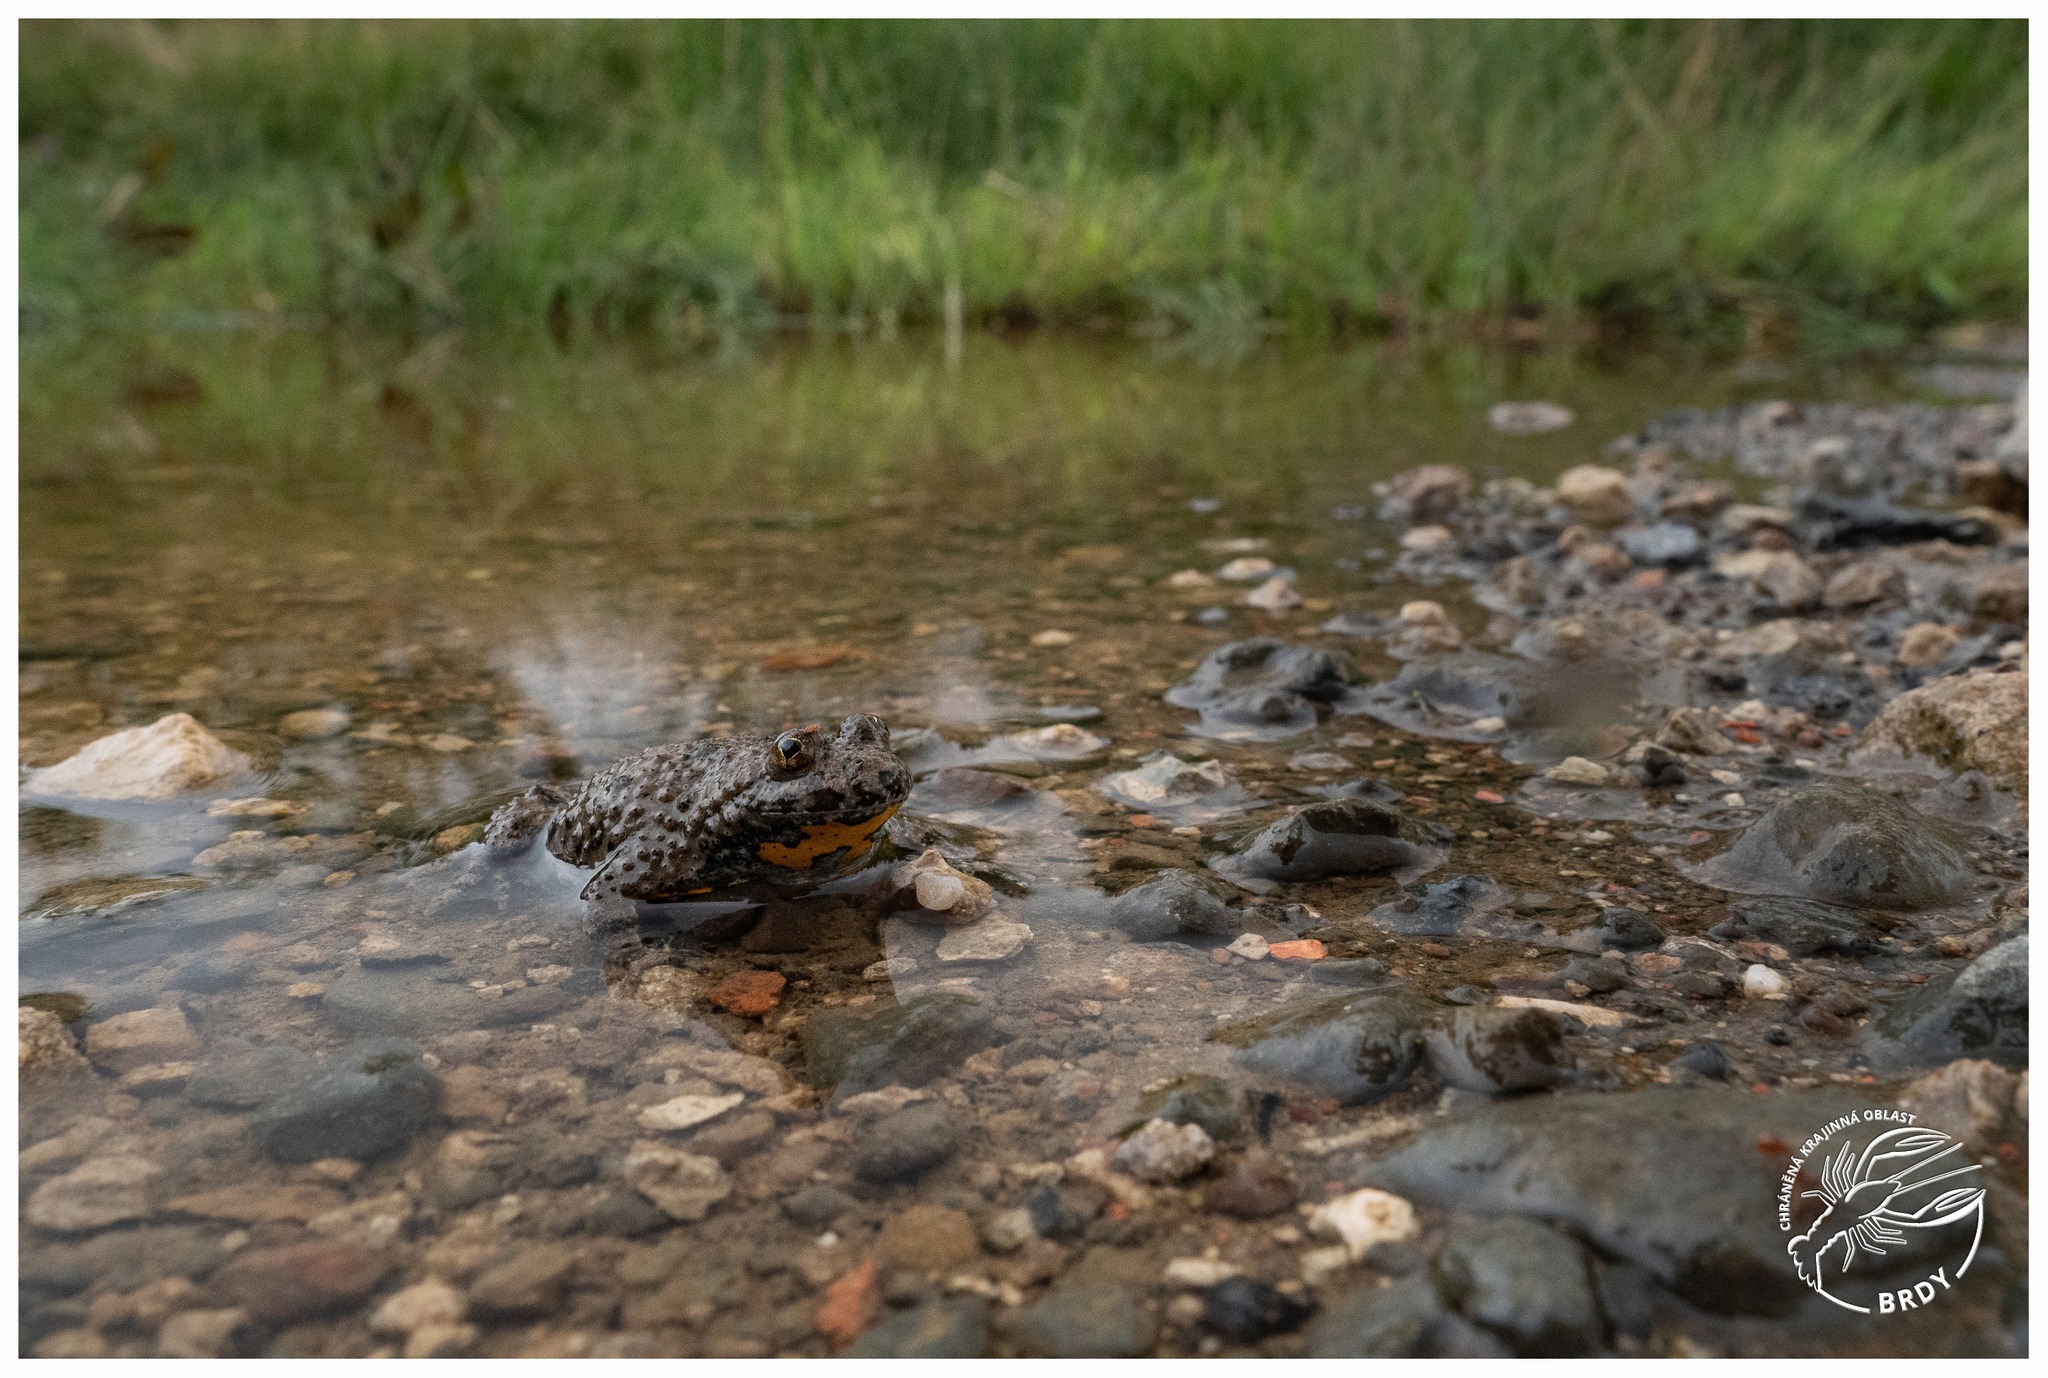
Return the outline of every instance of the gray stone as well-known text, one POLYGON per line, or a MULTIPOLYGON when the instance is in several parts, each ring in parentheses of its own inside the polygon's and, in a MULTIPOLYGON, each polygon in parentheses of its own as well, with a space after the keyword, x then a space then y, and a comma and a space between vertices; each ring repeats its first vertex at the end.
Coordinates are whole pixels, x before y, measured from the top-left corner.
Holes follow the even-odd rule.
POLYGON ((1134 1358, 1149 1355, 1157 1332, 1157 1323, 1134 1288, 1118 1284, 1084 1284, 1076 1282, 1058 1286, 1013 1321, 1011 1335, 1028 1354, 1052 1358, 1134 1358))
POLYGON ((1405 1085, 1421 1055, 1422 1033, 1430 1015, 1422 1002, 1404 992, 1375 992, 1357 996, 1345 996, 1289 1007, 1265 1017, 1227 1026, 1210 1037, 1238 1049, 1239 1062, 1252 1072, 1283 1078, 1350 1103, 1363 1103, 1383 1097, 1405 1085))
POLYGON ((1203 1290, 1203 1324, 1234 1343, 1251 1344, 1270 1335, 1295 1330, 1314 1312, 1313 1304, 1244 1275, 1225 1279, 1203 1290))
POLYGON ((541 1243, 527 1247, 507 1261, 486 1271, 471 1284, 468 1297, 473 1308, 486 1314, 509 1317, 534 1316, 552 1310, 562 1298, 575 1263, 575 1253, 567 1246, 555 1243, 541 1243))
POLYGON ((1524 1217, 1506 1216, 1461 1229, 1445 1241, 1434 1264, 1443 1292, 1470 1320, 1495 1334, 1522 1356, 1571 1356, 1589 1353, 1599 1342, 1599 1318, 1582 1251, 1575 1242, 1543 1224, 1524 1217))
POLYGON ((1630 950, 1656 947, 1664 941, 1666 935, 1663 929, 1638 910, 1617 906, 1601 910, 1599 926, 1594 931, 1594 936, 1603 948, 1630 950))
POLYGON ((1456 1009, 1447 1026, 1429 1030, 1425 1047, 1434 1071, 1448 1084, 1458 1088, 1492 1094, 1534 1089, 1559 1083, 1571 1069, 1564 1046, 1562 1024, 1557 1017, 1541 1009, 1478 1006, 1456 1009))
POLYGON ((1782 1163, 1757 1150, 1759 1135, 1797 1143, 1839 1114, 1870 1107, 1871 1102, 1834 1087, 1757 1097, 1743 1089, 1706 1086, 1655 1088, 1631 1094, 1582 1094, 1494 1102, 1442 1125, 1368 1172, 1366 1181, 1424 1204, 1477 1212, 1526 1214, 1561 1224, 1613 1257, 1632 1263, 1709 1312, 1783 1316, 1800 1306, 1804 1289, 1787 1286, 1784 1239, 1775 1228, 1775 1195, 1782 1163))
POLYGON ((1492 926, 1485 923, 1486 917, 1507 909, 1513 903, 1514 895, 1485 875, 1466 874, 1423 887, 1421 895, 1404 895, 1372 909, 1370 917, 1382 929, 1407 936, 1468 936, 1491 935, 1492 926))
POLYGON ((1662 522, 1648 527, 1620 529, 1613 534, 1614 541, 1639 565, 1679 567, 1699 562, 1705 555, 1705 544, 1697 530, 1690 525, 1676 522, 1662 522))
POLYGON ((873 1327, 841 1352, 842 1358, 904 1358, 967 1359, 984 1357, 988 1347, 987 1303, 979 1298, 967 1297, 926 1303, 892 1316, 873 1327))
POLYGON ((370 1160, 402 1148, 435 1116, 439 1080, 423 1065, 419 1048, 399 1039, 373 1039, 356 1043, 336 1054, 323 1075, 276 1103, 255 1121, 251 1129, 267 1154, 282 1162, 307 1162, 330 1157, 370 1160))
POLYGON ((220 1044, 187 1081, 183 1090, 187 1101, 212 1109, 239 1111, 256 1109, 280 1099, 321 1075, 320 1064, 309 1054, 288 1044, 253 1045, 237 1039, 220 1044))
POLYGON ((861 1204, 842 1190, 820 1182, 784 1198, 782 1205, 783 1212, 792 1223, 805 1230, 821 1232, 830 1228, 834 1222, 845 1216, 859 1211, 861 1204))
POLYGON ((521 1026, 539 1021, 562 1006, 568 997, 562 983, 531 986, 488 999, 478 994, 449 966, 436 964, 392 967, 363 967, 342 973, 329 982, 321 1003, 325 1019, 341 1032, 361 1037, 395 1034, 413 1038, 425 1038, 483 1027, 521 1026))
POLYGON ((881 1118, 865 1133, 855 1153, 854 1174, 866 1182, 885 1183, 915 1179, 952 1156, 960 1141, 960 1129, 951 1114, 940 1104, 928 1102, 911 1105, 881 1118))
POLYGON ((1891 799, 1844 781, 1817 781, 1778 804, 1749 826, 1729 850, 1694 869, 1697 880, 1739 893, 1789 896, 1860 908, 1919 910, 1961 901, 1971 894, 1974 868, 1946 827, 1891 799))
POLYGON ((1276 739, 1311 729, 1317 721, 1316 705, 1342 701, 1349 692, 1349 671, 1336 657, 1314 647, 1294 646, 1273 638, 1250 638, 1219 647, 1200 664, 1188 682, 1167 690, 1164 697, 1169 704, 1198 710, 1202 715, 1198 730, 1207 735, 1233 739, 1276 739))
POLYGON ((1244 1135, 1243 1094, 1216 1077, 1192 1073, 1149 1084, 1140 1093, 1132 1111, 1119 1130, 1120 1135, 1132 1132, 1153 1119, 1200 1126, 1214 1142, 1232 1142, 1244 1135))
POLYGON ((1933 983, 1872 1019, 1868 1039, 1871 1064, 1882 1071, 1936 1065, 1962 1058, 1980 1058, 2018 1069, 2029 1064, 2028 937, 2023 935, 1991 948, 1947 982, 1933 983))
POLYGON ((1421 1357, 1429 1352, 1430 1338, 1447 1312, 1431 1281, 1424 1275, 1404 1277, 1386 1288, 1370 1282, 1332 1301, 1307 1331, 1307 1353, 1313 1358, 1388 1358, 1421 1357))
POLYGON ((1569 982, 1574 982, 1597 994, 1604 994, 1627 988, 1633 981, 1624 963, 1606 958, 1579 957, 1570 960, 1560 973, 1560 979, 1569 982))
POLYGON ((845 1096, 893 1084, 918 1087, 949 1071, 993 1040, 993 1020, 987 1007, 965 996, 941 994, 920 997, 901 1005, 876 1005, 864 1009, 824 1011, 811 1017, 802 1030, 807 1070, 813 1080, 845 1096))
POLYGON ((1192 873, 1181 869, 1161 870, 1153 880, 1123 893, 1109 907, 1109 922, 1138 941, 1156 941, 1195 936, 1229 936, 1243 930, 1244 917, 1218 897, 1192 873))
POLYGON ((1768 897, 1731 905, 1731 913, 1753 937, 1782 946, 1796 957, 1836 951, 1846 955, 1864 955, 1881 950, 1861 911, 1815 901, 1776 897, 1768 897))
POLYGON ((1259 833, 1241 851, 1212 861, 1213 868, 1243 888, 1270 893, 1274 882, 1304 882, 1333 876, 1403 872, 1414 875, 1432 868, 1447 854, 1451 833, 1443 825, 1409 818, 1393 808, 1365 799, 1326 800, 1297 808, 1259 833))

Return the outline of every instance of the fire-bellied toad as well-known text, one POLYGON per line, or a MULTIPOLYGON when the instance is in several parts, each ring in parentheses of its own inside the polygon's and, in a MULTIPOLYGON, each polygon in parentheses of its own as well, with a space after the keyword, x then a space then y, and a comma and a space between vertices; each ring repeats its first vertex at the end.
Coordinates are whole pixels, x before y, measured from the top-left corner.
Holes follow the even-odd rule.
POLYGON ((539 785, 501 806, 491 818, 484 841, 500 857, 521 853, 543 830, 548 851, 570 864, 597 868, 582 897, 662 902, 750 881, 820 880, 842 873, 864 860, 880 830, 910 792, 910 774, 888 747, 888 726, 871 714, 847 716, 834 736, 814 726, 770 737, 732 736, 658 746, 617 762, 576 790, 539 785))

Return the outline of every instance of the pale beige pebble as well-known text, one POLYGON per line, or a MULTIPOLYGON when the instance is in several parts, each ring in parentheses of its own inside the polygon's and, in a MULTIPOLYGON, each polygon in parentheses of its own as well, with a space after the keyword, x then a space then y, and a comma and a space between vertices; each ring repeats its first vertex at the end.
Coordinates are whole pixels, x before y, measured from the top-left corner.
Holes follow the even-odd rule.
POLYGON ((1763 964, 1751 964, 1744 972, 1743 983, 1744 994, 1751 999, 1770 1000, 1780 1000, 1788 998, 1790 993, 1790 983, 1784 975, 1763 964))
POLYGON ((353 1200, 344 1205, 314 1216, 307 1223, 308 1230, 319 1236, 359 1244, 372 1249, 384 1249, 402 1236, 416 1213, 416 1203, 405 1191, 392 1191, 353 1200))
POLYGON ((1595 762, 1576 756, 1568 757, 1545 770, 1542 775, 1545 780, 1570 786, 1600 786, 1606 784, 1609 778, 1607 768, 1595 762))
POLYGON ((163 1322, 157 1341, 158 1355, 170 1358, 219 1358, 228 1356, 235 1345, 238 1335, 249 1323, 248 1313, 240 1308, 186 1310, 173 1315, 163 1322))
POLYGON ((1001 740, 1035 754, 1046 753, 1068 758, 1092 754, 1109 746, 1109 740, 1071 723, 1056 723, 1046 727, 1007 735, 1001 740))
POLYGON ((1694 755, 1721 755, 1731 750, 1732 744, 1721 730, 1716 716, 1706 710, 1692 707, 1680 707, 1670 710, 1665 723, 1656 734, 1655 743, 1675 752, 1694 755))
POLYGON ((91 1159, 65 1174, 42 1184, 30 1197, 23 1216, 32 1226, 60 1232, 78 1232, 101 1229, 124 1221, 147 1218, 152 1212, 151 1184, 162 1170, 149 1160, 131 1154, 91 1159))
POLYGON ((21 786, 25 794, 110 801, 163 799, 205 788, 251 769, 248 758, 228 747, 187 713, 173 713, 148 726, 126 729, 95 740, 70 758, 47 768, 30 772, 21 786))
POLYGON ((303 981, 293 983, 287 987, 286 994, 288 998, 301 1001, 313 1001, 322 999, 326 991, 325 986, 319 982, 303 981))
POLYGON ((901 1109, 910 1104, 926 1101, 934 1098, 930 1091, 905 1087, 900 1085, 891 1085, 871 1091, 858 1093, 836 1103, 834 1108, 837 1113, 862 1119, 875 1119, 901 1109))
POLYGON ((573 967, 557 963, 526 968, 525 977, 530 985, 539 986, 562 983, 574 975, 573 967))
POLYGON ((1472 731, 1488 735, 1497 735, 1505 732, 1508 726, 1504 718, 1497 716, 1487 716, 1473 720, 1468 726, 1472 731))
POLYGON ((48 1359, 92 1359, 109 1357, 112 1349, 105 1338, 91 1330, 80 1327, 56 1331, 36 1342, 31 1351, 32 1357, 48 1359))
POLYGON ((1489 409, 1488 420, 1493 429, 1503 434, 1521 436, 1540 434, 1564 428, 1572 424, 1576 416, 1567 406, 1543 400, 1501 402, 1489 409))
POLYGON ((461 1291, 437 1277, 430 1277, 401 1289, 386 1298, 371 1315, 369 1322, 371 1332, 382 1335, 408 1335, 430 1325, 446 1325, 458 1323, 466 1318, 468 1300, 461 1291))
POLYGON ((134 1139, 124 1135, 115 1120, 93 1115, 82 1115, 73 1120, 63 1132, 21 1150, 17 1160, 17 1170, 26 1173, 81 1159, 89 1155, 116 1156, 135 1152, 134 1139))
POLYGON ((642 1140, 634 1142, 624 1161, 625 1182, 674 1219, 688 1223, 703 1219, 711 1207, 731 1194, 734 1185, 721 1164, 714 1158, 687 1153, 657 1142, 642 1140))
POLYGON ((968 924, 994 910, 994 892, 987 882, 954 868, 937 849, 933 848, 897 868, 892 877, 892 883, 898 895, 916 901, 918 915, 945 924, 968 924))
POLYGON ((473 1349, 480 1337, 480 1330, 473 1322, 428 1324, 413 1332, 406 1341, 404 1352, 405 1358, 418 1359, 459 1357, 473 1349))
POLYGON ((1463 467, 1450 464, 1430 464, 1396 474, 1384 487, 1391 501, 1386 514, 1411 525, 1441 522, 1455 514, 1469 497, 1472 489, 1471 477, 1463 467))
POLYGON ((352 1159, 331 1157, 316 1160, 305 1165, 305 1174, 319 1181, 340 1185, 345 1185, 353 1181, 361 1172, 362 1164, 352 1159))
POLYGON ((1316 1236, 1341 1242, 1352 1262, 1360 1261, 1373 1245, 1382 1242, 1399 1242, 1413 1237, 1420 1230, 1413 1206, 1405 1199, 1378 1189, 1362 1188, 1318 1205, 1309 1216, 1309 1228, 1316 1236))
POLYGON ((62 1020, 49 1011, 23 1005, 18 1007, 18 1071, 22 1076, 51 1074, 87 1070, 88 1064, 62 1020))
POLYGON ((1573 511, 1581 520, 1596 526, 1615 526, 1627 521, 1634 512, 1634 503, 1626 475, 1615 469, 1592 465, 1580 465, 1567 470, 1557 479, 1556 490, 1558 500, 1573 511))
POLYGON ((1072 633, 1058 629, 1045 629, 1030 636, 1030 644, 1035 647, 1044 648, 1057 648, 1072 644, 1075 638, 1072 633))
POLYGON ((86 1053, 95 1064, 118 1073, 156 1062, 187 1060, 197 1056, 201 1044, 182 1011, 171 1007, 159 1007, 122 1013, 88 1027, 85 1040, 86 1053))
POLYGON ((1177 1182, 1198 1172, 1214 1159, 1215 1147, 1207 1132, 1199 1125, 1180 1123, 1154 1118, 1124 1138, 1111 1158, 1111 1166, 1141 1180, 1161 1184, 1177 1182))
POLYGON ((1311 1287, 1319 1286, 1330 1276, 1347 1268, 1353 1261, 1349 1249, 1341 1244, 1304 1250, 1299 1257, 1300 1278, 1311 1287))
POLYGON ((1303 601, 1301 597, 1287 580, 1277 576, 1268 580, 1246 594, 1243 601, 1248 606, 1268 612, 1283 612, 1301 606, 1303 601))
POLYGON ((1938 663, 1952 652, 1961 637, 1955 628, 1940 623, 1920 623, 1906 629, 1901 635, 1896 657, 1900 663, 1914 667, 1924 667, 1938 663))
POLYGON ((1184 1288, 1203 1289, 1240 1274, 1241 1270, 1238 1266, 1225 1260, 1191 1256, 1184 1256, 1170 1260, 1163 1271, 1162 1278, 1167 1285, 1184 1288))
POLYGON ((442 733, 420 738, 420 744, 436 752, 447 754, 457 753, 470 749, 474 744, 471 740, 456 734, 442 733))
POLYGON ((1928 1125, 1961 1140, 1980 1151, 1994 1149, 2004 1133, 2008 1119, 2025 1120, 2024 1107, 2016 1105, 2022 1077, 1985 1059, 1961 1059, 1917 1078, 1899 1097, 1898 1106, 1916 1115, 1916 1123, 1928 1125))
POLYGON ((356 878, 357 872, 350 870, 339 870, 330 873, 324 877, 322 883, 326 888, 337 889, 344 887, 356 878))
POLYGON ((1431 600, 1415 600, 1404 604, 1400 609, 1396 619, 1402 624, 1413 627, 1441 627, 1448 624, 1447 616, 1441 604, 1431 600))
POLYGON ((1864 731, 1850 759, 1861 766, 1881 766, 1890 760, 1925 759, 1950 770, 1982 770, 1995 784, 2025 799, 2028 782, 2027 674, 2013 671, 1973 670, 1966 674, 1947 676, 1891 698, 1864 731))
POLYGON ((645 1004, 678 1012, 688 1012, 702 997, 707 987, 703 977, 679 967, 664 966, 652 968, 642 973, 634 997, 645 1004))
POLYGON ((436 852, 445 854, 459 850, 482 839, 486 825, 479 823, 470 823, 447 828, 435 833, 431 844, 436 852))
POLYGON ((305 805, 259 796, 245 798, 213 800, 205 810, 209 817, 238 817, 289 818, 304 810, 305 805))
POLYGON ((1444 525, 1430 524, 1415 527, 1403 533, 1398 541, 1403 551, 1413 554, 1427 554, 1445 551, 1456 542, 1456 534, 1444 525))
POLYGON ((1032 940, 1033 930, 1023 923, 990 917, 969 925, 952 929, 938 943, 935 954, 940 963, 988 963, 1006 961, 1018 955, 1032 940))
POLYGON ((1226 946, 1225 950, 1239 957, 1254 961, 1264 959, 1268 954, 1270 947, 1267 939, 1256 933, 1247 932, 1240 935, 1226 946))
POLYGON ((1277 567, 1272 559, 1261 556, 1246 556, 1230 561, 1218 571, 1217 578, 1237 582, 1250 582, 1264 579, 1273 574, 1277 567))
POLYGON ((683 1095, 642 1110, 637 1118, 642 1128, 654 1131, 678 1131, 696 1127, 720 1116, 744 1102, 746 1096, 741 1091, 723 1095, 683 1095))
POLYGON ((1720 514, 1718 522, 1722 529, 1733 535, 1747 535, 1764 528, 1789 530, 1794 520, 1794 514, 1787 508, 1763 505, 1738 503, 1726 507, 1720 514))
POLYGON ((350 714, 345 710, 337 708, 315 708, 288 713, 279 719, 277 726, 279 735, 294 740, 323 740, 339 736, 347 731, 351 721, 350 714))
POLYGON ((1632 1018, 1620 1011, 1601 1007, 1536 997, 1501 995, 1494 1003, 1503 1008, 1534 1008, 1573 1018, 1590 1027, 1622 1027, 1632 1018))
POLYGON ((151 1064, 132 1069, 118 1078, 115 1084, 120 1091, 141 1096, 170 1093, 181 1089, 196 1069, 197 1063, 190 1061, 151 1064))
POLYGON ((661 1048, 649 1061, 659 1065, 695 1073, 720 1084, 734 1087, 757 1096, 778 1096, 790 1090, 794 1082, 787 1070, 771 1059, 724 1048, 713 1048, 698 1044, 680 1044, 661 1048))
POLYGON ((1213 587, 1218 581, 1214 577, 1196 569, 1183 569, 1167 577, 1163 582, 1168 587, 1179 589, 1199 589, 1213 587))
POLYGON ((1826 582, 1822 601, 1829 609, 1848 609, 1904 597, 1907 591, 1905 576, 1899 568, 1884 559, 1869 558, 1851 562, 1836 571, 1826 582))

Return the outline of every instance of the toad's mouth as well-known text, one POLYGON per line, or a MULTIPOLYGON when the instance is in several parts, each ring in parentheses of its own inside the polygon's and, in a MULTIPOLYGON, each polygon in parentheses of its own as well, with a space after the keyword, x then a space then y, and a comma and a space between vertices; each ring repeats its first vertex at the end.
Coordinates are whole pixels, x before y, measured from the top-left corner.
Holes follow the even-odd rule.
POLYGON ((809 869, 819 858, 848 849, 866 846, 901 805, 893 804, 866 820, 850 821, 833 820, 799 825, 805 836, 801 841, 791 844, 772 842, 761 844, 756 851, 759 858, 776 866, 794 870, 809 869))

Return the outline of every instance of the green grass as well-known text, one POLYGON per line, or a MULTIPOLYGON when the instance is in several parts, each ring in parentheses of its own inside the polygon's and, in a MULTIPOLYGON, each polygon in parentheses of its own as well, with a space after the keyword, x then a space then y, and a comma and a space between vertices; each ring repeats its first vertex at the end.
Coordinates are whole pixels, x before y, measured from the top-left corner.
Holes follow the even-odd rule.
POLYGON ((938 320, 953 288, 973 322, 1139 322, 1200 329, 1464 328, 1476 317, 1600 318, 1697 333, 1745 323, 1925 325, 2023 312, 2026 284, 2026 30, 2023 21, 1377 21, 25 22, 21 27, 21 273, 24 326, 251 311, 412 328, 462 324, 695 333, 790 317, 880 331, 938 320))

